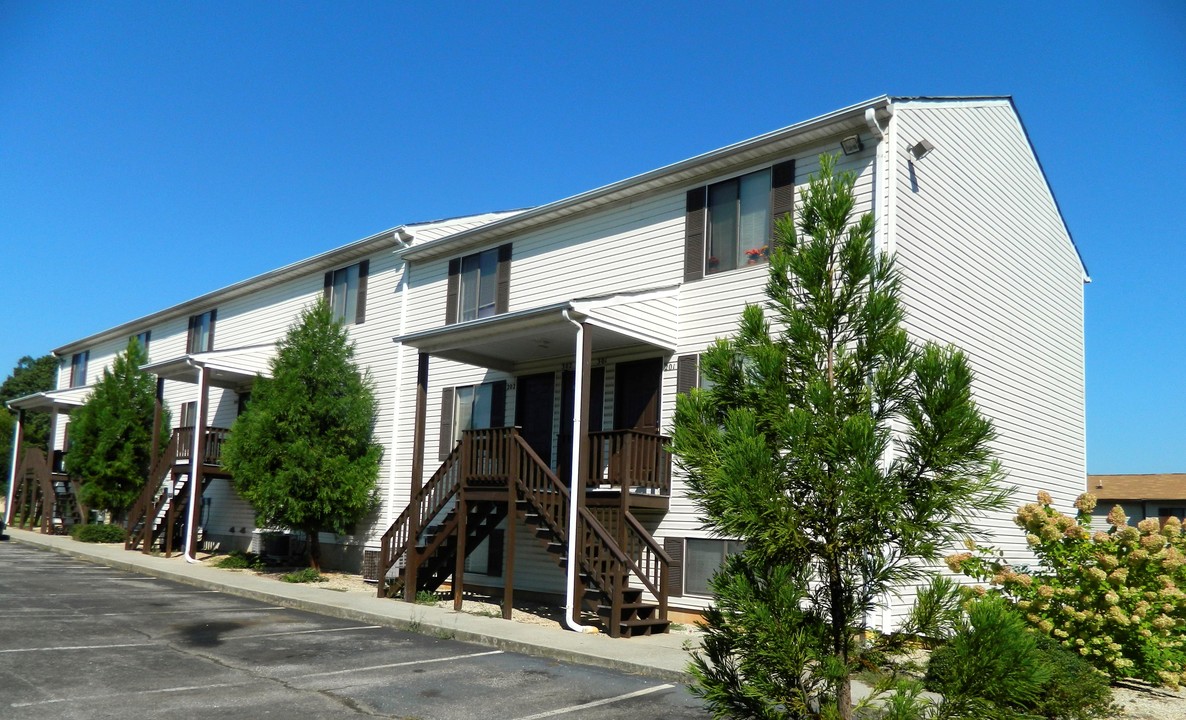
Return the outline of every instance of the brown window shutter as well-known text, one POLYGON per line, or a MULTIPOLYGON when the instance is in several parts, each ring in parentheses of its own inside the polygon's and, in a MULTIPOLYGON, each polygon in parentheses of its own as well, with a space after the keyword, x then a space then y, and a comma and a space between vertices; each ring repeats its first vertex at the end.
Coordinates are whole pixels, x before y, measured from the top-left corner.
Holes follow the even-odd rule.
POLYGON ((439 460, 443 461, 451 452, 454 444, 452 434, 453 430, 454 388, 445 388, 442 392, 439 441, 439 460))
POLYGON ((496 285, 495 314, 507 313, 509 306, 509 287, 510 283, 512 244, 506 244, 498 247, 498 261, 496 273, 496 285))
POLYGON ((677 394, 686 393, 692 388, 699 385, 698 355, 694 354, 680 355, 677 359, 677 394))
POLYGON ((507 387, 507 382, 504 380, 492 383, 491 402, 491 428, 500 428, 505 426, 506 395, 507 387))
POLYGON ((188 353, 192 353, 194 349, 195 339, 195 335, 194 330, 196 322, 197 316, 190 316, 188 324, 186 352, 188 353))
POLYGON ((671 559, 671 563, 668 569, 667 578, 667 592, 670 597, 682 597, 683 589, 682 563, 683 559, 683 538, 677 537, 666 537, 663 541, 665 551, 671 559))
POLYGON ((700 187, 687 192, 685 222, 685 240, 684 281, 692 281, 702 278, 704 273, 704 257, 707 187, 700 187))
POLYGON ((771 214, 772 223, 776 221, 782 216, 793 213, 795 197, 795 160, 789 160, 772 166, 771 214))
POLYGON ((449 261, 448 272, 446 307, 446 324, 452 324, 457 322, 458 318, 458 314, 460 283, 460 270, 461 262, 460 258, 455 258, 449 261))
POLYGON ((210 311, 210 322, 209 341, 206 350, 209 351, 214 351, 215 335, 215 331, 217 312, 216 308, 210 311))
POLYGON ((324 274, 323 293, 324 299, 327 305, 330 305, 332 301, 331 299, 334 271, 329 271, 324 274))
POLYGON ((369 259, 364 259, 359 264, 359 277, 357 295, 355 324, 361 324, 365 322, 365 313, 369 267, 369 259))

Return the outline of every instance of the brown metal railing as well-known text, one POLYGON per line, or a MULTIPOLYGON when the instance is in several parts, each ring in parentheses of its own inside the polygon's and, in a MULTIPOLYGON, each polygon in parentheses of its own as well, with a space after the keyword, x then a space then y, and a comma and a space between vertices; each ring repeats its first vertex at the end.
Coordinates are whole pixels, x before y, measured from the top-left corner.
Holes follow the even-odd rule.
MULTIPOLYGON (((206 428, 205 444, 202 461, 203 465, 221 465, 222 446, 230 435, 230 429, 210 426, 206 428)), ((178 441, 176 456, 176 462, 181 463, 189 461, 192 454, 194 426, 175 428, 174 435, 178 441)))
POLYGON ((669 495, 670 491, 672 457, 668 450, 669 438, 660 435, 632 430, 614 430, 589 433, 589 472, 586 481, 590 488, 607 485, 629 491, 669 495))

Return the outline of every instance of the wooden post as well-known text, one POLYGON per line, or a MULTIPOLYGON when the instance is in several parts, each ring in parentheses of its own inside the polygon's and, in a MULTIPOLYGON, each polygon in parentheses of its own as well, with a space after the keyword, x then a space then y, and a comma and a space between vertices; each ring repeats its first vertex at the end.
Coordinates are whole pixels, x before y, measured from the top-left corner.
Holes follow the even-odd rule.
POLYGON ((508 507, 504 533, 504 554, 505 562, 503 604, 502 611, 503 618, 508 620, 512 619, 514 583, 515 543, 516 530, 518 526, 518 516, 517 512, 518 492, 517 484, 521 470, 520 460, 521 454, 516 432, 509 445, 510 458, 507 499, 508 507))
POLYGON ((466 548, 467 522, 468 518, 467 485, 471 478, 469 471, 471 467, 474 450, 473 445, 473 434, 469 432, 463 432, 462 437, 458 494, 454 510, 457 516, 456 530, 457 536, 455 547, 456 552, 455 567, 452 579, 453 598, 455 611, 460 611, 462 604, 462 598, 464 579, 464 565, 466 548))
MULTIPOLYGON (((164 382, 163 378, 158 377, 156 385, 156 393, 154 401, 154 408, 153 423, 151 443, 151 455, 150 470, 156 467, 160 454, 159 440, 161 425, 163 418, 163 398, 164 382)), ((148 483, 152 482, 151 476, 148 483)))
POLYGON ((415 602, 417 579, 420 558, 416 550, 420 531, 420 502, 418 496, 421 490, 423 479, 427 393, 430 355, 422 352, 418 354, 417 382, 415 408, 409 525, 406 551, 405 549, 404 598, 407 602, 415 602))

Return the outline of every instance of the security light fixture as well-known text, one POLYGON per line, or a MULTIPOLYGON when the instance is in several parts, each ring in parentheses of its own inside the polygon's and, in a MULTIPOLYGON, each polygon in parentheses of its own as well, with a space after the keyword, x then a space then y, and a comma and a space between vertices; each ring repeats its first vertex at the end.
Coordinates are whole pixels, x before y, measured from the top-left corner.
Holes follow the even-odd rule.
POLYGON ((852 155, 859 152, 864 148, 859 135, 852 135, 846 137, 841 140, 841 146, 845 155, 852 155))
POLYGON ((931 142, 925 139, 923 139, 909 149, 915 160, 919 160, 919 161, 929 154, 935 147, 931 142))

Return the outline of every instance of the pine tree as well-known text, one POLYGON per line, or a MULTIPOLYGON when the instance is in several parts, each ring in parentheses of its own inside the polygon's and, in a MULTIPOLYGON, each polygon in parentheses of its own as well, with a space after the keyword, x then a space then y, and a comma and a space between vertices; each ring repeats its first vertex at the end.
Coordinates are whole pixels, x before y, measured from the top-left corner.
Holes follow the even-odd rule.
POLYGON ((235 488, 255 509, 258 525, 303 531, 309 539, 310 566, 320 569, 319 531, 346 534, 377 505, 377 481, 382 448, 372 440, 377 406, 371 385, 353 363, 354 350, 343 325, 335 320, 327 304, 322 300, 305 310, 280 343, 271 365, 272 378, 256 378, 247 410, 235 421, 223 450, 223 462, 233 475, 235 488))
MULTIPOLYGON (((117 355, 83 405, 72 412, 68 428, 70 444, 65 456, 66 472, 81 479, 80 499, 83 504, 111 512, 118 518, 135 502, 147 479, 151 455, 156 383, 154 377, 139 367, 147 361, 146 353, 136 338, 131 338, 124 353, 117 355)), ((168 418, 162 424, 161 445, 168 443, 168 418)))
POLYGON ((734 338, 718 340, 702 358, 702 373, 711 383, 677 399, 672 447, 708 529, 718 536, 743 540, 743 551, 729 558, 712 581, 716 604, 706 615, 704 647, 693 658, 694 688, 717 717, 792 718, 852 718, 851 686, 854 643, 866 630, 866 617, 884 596, 923 577, 923 564, 937 562, 940 552, 962 538, 976 535, 977 512, 1004 507, 1009 493, 998 488, 1001 472, 989 449, 995 430, 972 401, 972 374, 965 356, 956 348, 912 344, 903 328, 899 278, 891 258, 873 253, 871 213, 854 219, 853 174, 835 172, 835 157, 822 156, 819 170, 802 193, 799 229, 785 217, 777 223, 764 305, 746 307, 734 338))

